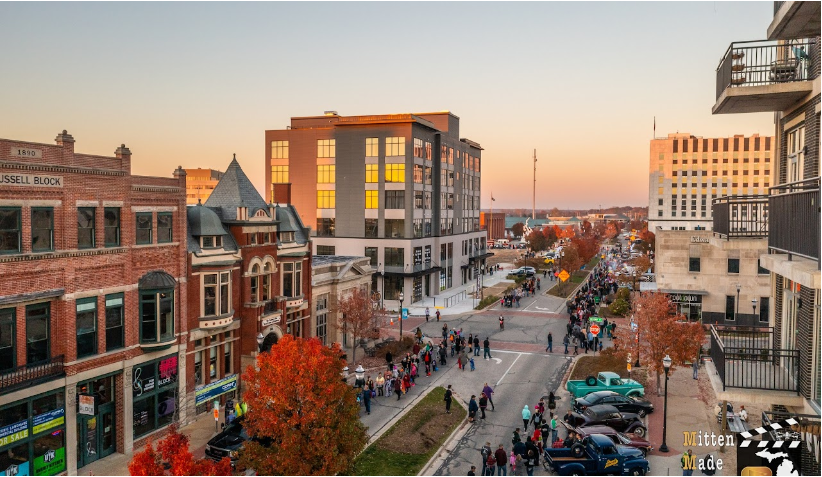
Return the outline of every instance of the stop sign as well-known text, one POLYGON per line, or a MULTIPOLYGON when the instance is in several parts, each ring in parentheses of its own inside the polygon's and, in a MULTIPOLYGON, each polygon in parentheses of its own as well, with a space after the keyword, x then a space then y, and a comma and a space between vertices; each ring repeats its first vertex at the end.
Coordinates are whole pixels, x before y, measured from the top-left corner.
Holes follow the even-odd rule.
POLYGON ((600 326, 596 324, 592 324, 590 328, 590 332, 594 335, 596 336, 599 334, 600 330, 600 326))

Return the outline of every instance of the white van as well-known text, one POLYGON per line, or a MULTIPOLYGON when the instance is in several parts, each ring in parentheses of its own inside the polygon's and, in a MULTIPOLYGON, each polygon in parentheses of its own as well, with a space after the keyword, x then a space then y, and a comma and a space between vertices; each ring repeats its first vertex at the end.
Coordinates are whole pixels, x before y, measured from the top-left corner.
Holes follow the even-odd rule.
POLYGON ((498 248, 507 248, 509 243, 509 240, 507 239, 497 239, 495 243, 495 246, 498 248))

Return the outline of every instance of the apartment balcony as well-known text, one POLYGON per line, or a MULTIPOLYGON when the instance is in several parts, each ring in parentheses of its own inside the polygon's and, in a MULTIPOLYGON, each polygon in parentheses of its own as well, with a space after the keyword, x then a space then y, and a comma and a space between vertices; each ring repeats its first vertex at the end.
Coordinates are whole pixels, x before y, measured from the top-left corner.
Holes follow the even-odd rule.
POLYGON ((781 111, 787 109, 813 91, 813 81, 817 75, 820 53, 815 39, 800 39, 781 43, 771 40, 732 43, 727 50, 716 71, 716 102, 712 110, 713 114, 727 114, 781 111))
MULTIPOLYGON (((403 266, 385 266, 382 271, 382 275, 388 275, 408 277, 414 277, 426 275, 441 270, 440 266, 430 261, 419 264, 407 264, 403 266)), ((380 274, 379 270, 377 273, 380 274)))
POLYGON ((717 372, 722 382, 722 392, 729 388, 739 388, 799 393, 799 350, 776 348, 773 327, 757 327, 710 325, 711 336, 710 355, 717 372))
POLYGON ((820 31, 820 2, 814 1, 778 1, 774 3, 774 16, 772 21, 767 30, 767 38, 770 40, 780 40, 818 36, 820 31))
POLYGON ((714 199, 712 204, 713 226, 714 234, 726 239, 737 238, 768 238, 768 220, 769 198, 763 194, 754 196, 726 196, 714 199))
POLYGON ((768 204, 770 215, 770 224, 768 232, 768 246, 771 251, 801 256, 819 262, 820 254, 820 177, 770 187, 768 204))
POLYGON ((0 373, 0 395, 61 377, 65 375, 64 366, 64 356, 60 355, 49 359, 48 361, 29 365, 18 366, 6 372, 0 373))

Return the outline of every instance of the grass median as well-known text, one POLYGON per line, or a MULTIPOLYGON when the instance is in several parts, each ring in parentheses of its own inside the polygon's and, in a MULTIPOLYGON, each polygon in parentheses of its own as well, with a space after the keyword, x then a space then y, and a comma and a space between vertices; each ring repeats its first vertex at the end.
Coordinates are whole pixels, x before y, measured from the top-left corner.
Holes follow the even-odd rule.
POLYGON ((375 442, 356 458, 352 475, 386 475, 409 476, 417 474, 443 444, 446 439, 465 418, 468 412, 455 398, 452 402, 451 414, 446 414, 444 400, 445 388, 437 387, 416 404, 412 409, 375 442))

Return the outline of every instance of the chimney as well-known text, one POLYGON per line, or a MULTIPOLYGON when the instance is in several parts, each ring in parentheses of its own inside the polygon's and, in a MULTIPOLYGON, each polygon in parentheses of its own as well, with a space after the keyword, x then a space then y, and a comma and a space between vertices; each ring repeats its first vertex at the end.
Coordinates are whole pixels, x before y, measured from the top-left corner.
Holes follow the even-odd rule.
POLYGON ((185 170, 180 166, 178 166, 178 168, 173 172, 173 176, 178 179, 178 183, 179 183, 181 188, 185 189, 186 187, 186 178, 187 174, 185 170))
POLYGON ((126 172, 130 173, 131 170, 130 165, 131 156, 131 152, 124 144, 120 144, 122 145, 115 150, 115 157, 121 160, 121 169, 126 172))
POLYGON ((72 135, 68 134, 66 129, 60 132, 55 139, 57 145, 63 147, 63 154, 74 154, 74 145, 75 141, 72 135))
POLYGON ((291 183, 286 183, 284 184, 273 184, 273 195, 272 202, 279 204, 291 204, 291 183))

